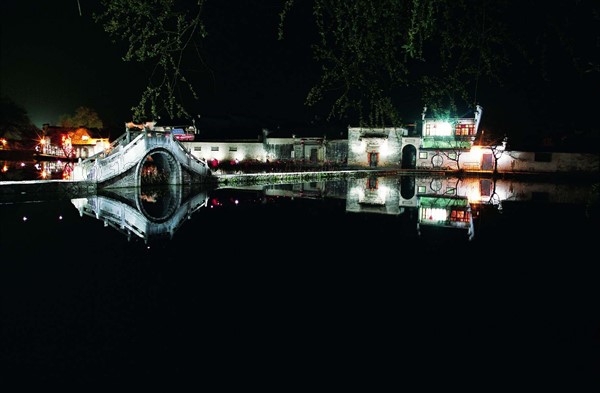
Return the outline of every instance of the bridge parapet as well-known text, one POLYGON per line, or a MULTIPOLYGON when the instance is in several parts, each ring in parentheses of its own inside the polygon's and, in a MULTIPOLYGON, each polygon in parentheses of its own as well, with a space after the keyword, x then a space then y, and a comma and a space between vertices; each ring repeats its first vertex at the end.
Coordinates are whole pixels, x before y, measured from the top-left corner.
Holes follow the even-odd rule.
POLYGON ((190 171, 204 176, 210 174, 207 162, 194 156, 177 140, 171 135, 163 132, 143 131, 132 139, 132 135, 128 132, 113 142, 107 151, 99 153, 75 164, 70 180, 85 180, 101 183, 127 172, 136 166, 146 157, 148 153, 157 148, 162 148, 170 152, 180 165, 190 171))

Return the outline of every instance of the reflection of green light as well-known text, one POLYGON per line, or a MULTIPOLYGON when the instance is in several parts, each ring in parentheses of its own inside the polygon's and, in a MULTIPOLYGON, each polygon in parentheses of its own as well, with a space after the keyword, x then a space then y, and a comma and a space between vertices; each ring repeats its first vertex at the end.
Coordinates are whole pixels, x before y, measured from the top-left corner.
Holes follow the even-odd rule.
POLYGON ((453 207, 458 206, 465 207, 469 205, 468 198, 458 198, 436 197, 419 197, 420 207, 431 207, 442 208, 453 207))
POLYGON ((455 211, 464 211, 466 216, 468 214, 470 205, 467 198, 430 197, 419 197, 419 221, 421 224, 452 227, 457 228, 464 228, 468 227, 469 223, 461 220, 454 221, 451 217, 451 213, 455 211))

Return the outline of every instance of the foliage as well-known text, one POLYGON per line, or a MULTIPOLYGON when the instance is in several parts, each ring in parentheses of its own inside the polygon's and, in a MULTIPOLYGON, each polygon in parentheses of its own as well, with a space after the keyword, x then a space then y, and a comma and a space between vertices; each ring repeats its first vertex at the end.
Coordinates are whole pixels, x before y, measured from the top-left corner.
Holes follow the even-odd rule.
POLYGON ((95 21, 103 24, 105 31, 114 38, 129 43, 123 61, 150 62, 154 67, 145 90, 138 105, 132 108, 134 120, 139 121, 158 118, 160 113, 166 112, 171 118, 189 116, 181 102, 182 87, 186 88, 193 97, 197 98, 195 91, 182 72, 181 64, 185 55, 196 53, 197 39, 204 37, 206 33, 201 17, 204 1, 198 0, 190 8, 177 7, 175 0, 101 0, 105 11, 94 15, 95 21))
POLYGON ((62 115, 59 120, 59 125, 62 127, 72 127, 103 128, 103 123, 98 114, 93 110, 84 106, 77 108, 74 115, 62 115))
POLYGON ((3 96, 0 100, 0 137, 8 140, 12 148, 27 149, 35 145, 40 131, 32 122, 29 117, 25 108, 8 97, 3 96))
MULTIPOLYGON (((559 42, 580 73, 600 71, 597 55, 600 35, 586 33, 587 22, 598 23, 598 4, 590 0, 582 0, 537 4, 527 1, 518 3, 502 0, 319 0, 307 1, 282 0, 280 11, 279 39, 284 39, 283 26, 296 7, 311 6, 318 38, 312 45, 314 59, 321 67, 320 79, 308 92, 305 103, 311 107, 322 101, 331 102, 329 118, 352 114, 359 119, 360 126, 401 125, 401 103, 414 100, 414 95, 437 116, 452 116, 477 104, 478 89, 483 81, 503 85, 505 73, 522 65, 538 67, 542 76, 548 76, 548 50, 550 42, 559 42)), ((196 99, 196 93, 181 70, 184 56, 198 56, 198 41, 207 35, 201 16, 205 0, 190 2, 171 0, 103 0, 104 12, 94 17, 112 37, 128 43, 124 61, 153 62, 154 70, 138 106, 133 108, 135 119, 156 118, 164 110, 172 117, 188 116, 183 104, 184 87, 196 99)), ((528 75, 518 75, 527 81, 528 75)))

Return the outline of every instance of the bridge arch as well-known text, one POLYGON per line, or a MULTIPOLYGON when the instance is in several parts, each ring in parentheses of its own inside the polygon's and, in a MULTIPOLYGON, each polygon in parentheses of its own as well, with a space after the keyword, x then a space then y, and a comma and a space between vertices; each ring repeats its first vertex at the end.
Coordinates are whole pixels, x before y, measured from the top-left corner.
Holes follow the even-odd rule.
POLYGON ((177 140, 170 136, 163 133, 157 133, 143 132, 136 135, 128 132, 110 144, 110 148, 75 164, 70 179, 78 181, 82 180, 95 182, 99 188, 138 187, 142 185, 152 166, 162 178, 154 179, 154 184, 184 184, 207 183, 213 182, 214 179, 206 161, 195 157, 177 140))
POLYGON ((178 161, 170 151, 162 147, 158 147, 148 151, 140 161, 136 170, 136 178, 140 181, 139 185, 166 184, 181 184, 182 180, 182 168, 178 161))

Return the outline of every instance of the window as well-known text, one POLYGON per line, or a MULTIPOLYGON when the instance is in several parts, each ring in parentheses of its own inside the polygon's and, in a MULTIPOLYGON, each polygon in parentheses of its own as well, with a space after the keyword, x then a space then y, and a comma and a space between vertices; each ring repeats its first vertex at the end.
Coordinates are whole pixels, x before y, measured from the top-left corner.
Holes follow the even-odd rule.
POLYGON ((492 184, 491 180, 487 179, 484 179, 480 180, 480 195, 483 197, 487 197, 491 196, 492 188, 492 184))
POLYGON ((450 153, 448 153, 448 158, 452 160, 456 160, 456 153, 452 152, 450 153))
POLYGON ((469 222, 470 220, 470 216, 468 211, 460 210, 452 210, 450 216, 450 221, 455 222, 469 222))
POLYGON ((531 197, 532 201, 541 202, 548 202, 549 200, 549 193, 547 192, 538 192, 534 191, 533 193, 532 191, 531 197))
POLYGON ((536 152, 535 154, 534 161, 539 162, 551 162, 552 160, 552 153, 548 152, 536 152))
POLYGON ((458 136, 466 136, 475 135, 475 124, 473 123, 460 123, 456 125, 456 130, 455 134, 458 136))
POLYGON ((201 146, 194 146, 194 151, 201 151, 201 146))
POLYGON ((378 178, 374 176, 367 178, 367 188, 370 190, 376 190, 378 187, 378 178))
POLYGON ((219 147, 217 146, 212 146, 211 149, 211 151, 219 151, 219 147))
POLYGON ((425 136, 452 136, 452 126, 449 122, 441 121, 428 121, 425 126, 425 136))
POLYGON ((230 152, 235 152, 237 151, 237 147, 235 146, 230 146, 229 149, 230 152))
POLYGON ((427 192, 426 191, 426 187, 424 186, 418 186, 418 190, 417 192, 422 194, 423 193, 427 192))
POLYGON ((452 187, 448 187, 445 193, 447 195, 452 195, 456 194, 456 188, 452 187))
POLYGON ((419 159, 427 159, 428 156, 427 152, 419 152, 419 159))

